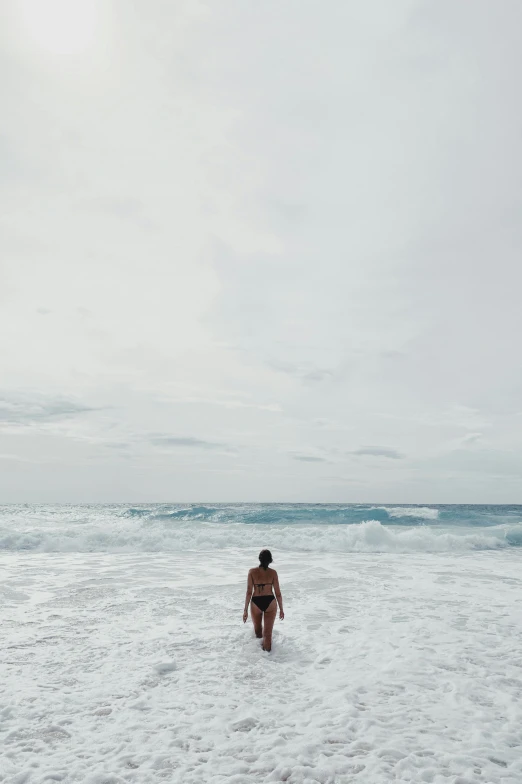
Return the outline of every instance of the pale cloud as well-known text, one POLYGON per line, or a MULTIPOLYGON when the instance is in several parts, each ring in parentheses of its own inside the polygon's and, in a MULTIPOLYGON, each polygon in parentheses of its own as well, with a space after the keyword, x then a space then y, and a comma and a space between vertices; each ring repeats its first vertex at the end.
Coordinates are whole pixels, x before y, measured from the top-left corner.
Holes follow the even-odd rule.
POLYGON ((327 459, 319 456, 310 455, 302 454, 294 454, 293 459, 298 461, 305 462, 328 462, 327 459))
POLYGON ((465 435, 462 439, 462 443, 465 444, 474 444, 481 440, 483 438, 483 434, 481 433, 473 433, 473 432, 465 435))
POLYGON ((78 401, 62 397, 52 397, 35 394, 19 396, 4 394, 0 391, 0 429, 4 426, 11 426, 30 427, 73 417, 96 410, 78 401))
POLYGON ((390 459, 402 459, 403 455, 393 448, 374 446, 367 446, 365 447, 361 447, 353 451, 351 454, 358 456, 382 457, 390 459))
POLYGON ((201 449, 222 449, 225 445, 190 436, 184 437, 180 437, 160 435, 150 437, 150 443, 155 446, 166 447, 183 448, 185 447, 201 449))
POLYGON ((0 460, 8 462, 19 462, 24 463, 37 462, 39 461, 33 461, 29 458, 18 455, 8 454, 0 454, 0 460))
POLYGON ((275 370, 280 372, 287 373, 305 382, 321 382, 327 380, 332 380, 336 378, 336 371, 317 367, 312 364, 294 364, 290 362, 286 362, 274 360, 268 362, 268 365, 275 370))
POLYGON ((445 6, 432 0, 380 0, 373 6, 336 0, 296 7, 267 0, 262 11, 248 3, 111 4, 93 1, 85 31, 70 16, 63 40, 53 25, 20 18, 16 0, 8 0, 0 11, 2 120, 0 167, 0 451, 9 457, 0 473, 0 491, 5 500, 204 500, 362 500, 411 502, 513 500, 514 479, 522 458, 522 370, 519 360, 521 265, 519 106, 515 100, 522 63, 518 32, 522 23, 521 3, 508 0, 493 15, 487 0, 445 6))

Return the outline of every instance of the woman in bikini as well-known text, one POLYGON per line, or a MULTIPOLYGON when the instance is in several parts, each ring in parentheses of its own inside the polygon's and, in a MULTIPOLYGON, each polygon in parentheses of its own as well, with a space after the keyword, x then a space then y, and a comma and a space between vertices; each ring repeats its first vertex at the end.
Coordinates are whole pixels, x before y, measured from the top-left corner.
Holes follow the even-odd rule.
POLYGON ((243 621, 246 622, 248 615, 248 607, 250 603, 252 621, 254 625, 254 630, 257 638, 263 638, 262 647, 264 651, 271 651, 272 631, 277 612, 277 603, 279 607, 279 616, 282 621, 284 616, 282 597, 280 590, 277 572, 269 566, 273 559, 269 550, 262 550, 259 555, 260 566, 250 569, 248 573, 248 578, 243 621))

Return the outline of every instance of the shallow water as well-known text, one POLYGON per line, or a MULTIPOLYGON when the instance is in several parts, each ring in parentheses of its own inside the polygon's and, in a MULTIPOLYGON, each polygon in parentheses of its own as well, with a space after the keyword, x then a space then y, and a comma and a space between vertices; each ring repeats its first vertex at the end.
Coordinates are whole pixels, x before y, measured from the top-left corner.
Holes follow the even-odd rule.
POLYGON ((273 652, 266 655, 241 619, 247 568, 253 564, 251 551, 272 541, 250 537, 250 549, 224 546, 203 552, 4 552, 0 557, 4 648, 0 681, 0 781, 15 784, 54 781, 100 784, 174 782, 179 784, 277 782, 334 784, 404 782, 519 784, 522 779, 522 550, 516 547, 450 552, 366 553, 273 550, 285 600, 285 621, 276 621, 273 652))

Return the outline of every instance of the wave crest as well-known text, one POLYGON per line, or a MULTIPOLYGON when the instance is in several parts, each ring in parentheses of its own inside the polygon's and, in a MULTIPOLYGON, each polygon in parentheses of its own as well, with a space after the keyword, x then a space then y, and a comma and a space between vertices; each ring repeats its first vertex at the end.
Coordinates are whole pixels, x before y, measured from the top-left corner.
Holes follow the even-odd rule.
POLYGON ((435 528, 424 526, 406 528, 382 525, 377 519, 350 525, 258 525, 246 526, 228 523, 219 525, 190 521, 157 521, 155 525, 146 524, 138 517, 134 526, 122 518, 115 519, 112 526, 95 525, 87 532, 84 527, 65 526, 44 530, 40 528, 16 532, 0 529, 0 551, 21 552, 110 552, 137 553, 200 551, 234 548, 251 550, 266 545, 274 549, 309 552, 386 553, 460 552, 480 550, 492 550, 522 546, 522 524, 493 526, 482 530, 435 528))
POLYGON ((437 520, 439 516, 439 510, 435 508, 425 507, 391 507, 383 506, 374 508, 384 510, 392 519, 405 518, 414 518, 428 520, 437 520))

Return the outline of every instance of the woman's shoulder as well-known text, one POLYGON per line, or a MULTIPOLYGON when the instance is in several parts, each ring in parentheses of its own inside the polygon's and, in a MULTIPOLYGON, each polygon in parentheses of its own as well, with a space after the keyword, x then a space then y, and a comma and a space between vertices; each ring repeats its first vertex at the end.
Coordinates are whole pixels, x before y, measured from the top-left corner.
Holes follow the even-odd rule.
POLYGON ((255 566, 251 568, 250 568, 248 573, 249 575, 255 573, 259 572, 264 574, 275 575, 277 576, 277 571, 271 567, 270 568, 269 566, 267 570, 262 569, 260 566, 255 566))

